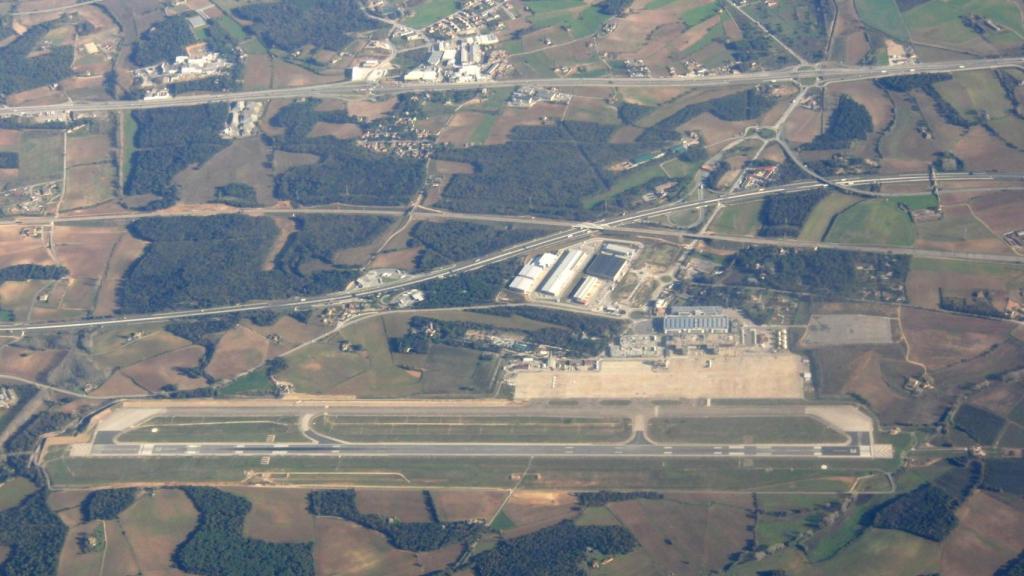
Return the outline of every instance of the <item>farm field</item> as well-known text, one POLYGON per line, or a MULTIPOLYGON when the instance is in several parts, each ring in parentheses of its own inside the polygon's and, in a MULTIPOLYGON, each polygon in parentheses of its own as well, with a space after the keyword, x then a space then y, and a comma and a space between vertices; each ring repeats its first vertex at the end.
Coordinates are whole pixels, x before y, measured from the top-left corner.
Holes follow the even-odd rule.
POLYGON ((859 199, 847 194, 831 193, 816 204, 804 224, 799 235, 799 239, 817 241, 823 239, 838 215, 855 204, 859 199))
POLYGON ((415 28, 422 28, 455 12, 458 8, 457 2, 450 0, 426 0, 415 6, 413 15, 403 21, 405 25, 415 28))
POLYGON ((728 206, 722 209, 711 224, 710 230, 717 233, 732 235, 755 235, 760 227, 759 215, 764 202, 760 201, 748 202, 728 206))
POLYGON ((861 21, 867 26, 875 29, 902 42, 908 41, 910 37, 910 32, 902 14, 895 0, 856 0, 857 13, 861 21))
POLYGON ((313 430, 341 440, 356 442, 534 442, 622 442, 628 440, 631 432, 629 420, 607 419, 526 417, 521 418, 457 417, 350 417, 320 416, 312 422, 313 430))
POLYGON ((868 245, 912 246, 914 243, 915 234, 913 225, 908 214, 898 206, 894 200, 886 199, 873 199, 859 202, 838 214, 833 221, 825 240, 829 242, 868 245))

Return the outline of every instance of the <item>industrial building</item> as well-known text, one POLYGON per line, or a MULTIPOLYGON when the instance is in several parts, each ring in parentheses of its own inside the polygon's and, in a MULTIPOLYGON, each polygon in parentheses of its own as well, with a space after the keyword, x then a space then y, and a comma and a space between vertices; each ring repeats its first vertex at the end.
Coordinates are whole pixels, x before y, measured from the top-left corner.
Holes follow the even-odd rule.
POLYGON ((541 293, 557 298, 564 294, 575 279, 580 269, 586 262, 585 255, 580 249, 570 249, 563 252, 557 263, 540 288, 541 293))
POLYGON ((578 285, 572 295, 572 299, 577 302, 584 305, 588 304, 598 292, 604 283, 603 280, 593 276, 586 276, 578 285))
POLYGON ((612 282, 618 281, 625 269, 626 260, 621 257, 603 252, 596 255, 587 266, 585 273, 589 276, 612 282))
POLYGON ((673 307, 670 314, 663 317, 663 330, 667 335, 680 334, 724 334, 729 332, 731 327, 731 321, 719 307, 673 307))
POLYGON ((511 282, 508 287, 512 290, 524 293, 529 293, 536 289, 537 285, 548 271, 559 259, 556 254, 548 253, 544 253, 533 258, 520 269, 517 275, 511 282))

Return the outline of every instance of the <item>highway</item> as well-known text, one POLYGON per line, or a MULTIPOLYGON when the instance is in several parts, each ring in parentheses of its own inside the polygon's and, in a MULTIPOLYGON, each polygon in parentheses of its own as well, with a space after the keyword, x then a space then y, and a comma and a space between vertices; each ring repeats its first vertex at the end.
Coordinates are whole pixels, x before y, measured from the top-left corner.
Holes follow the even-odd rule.
MULTIPOLYGON (((178 205, 168 209, 145 212, 120 211, 109 213, 94 213, 82 215, 36 216, 0 216, 0 223, 14 223, 28 226, 37 225, 85 223, 130 220, 145 218, 177 216, 208 216, 217 214, 240 213, 252 216, 271 215, 316 214, 363 215, 402 217, 411 211, 404 207, 382 206, 358 206, 354 205, 284 208, 263 207, 241 208, 231 208, 220 205, 205 204, 192 208, 178 205)), ((573 227, 587 224, 581 221, 548 219, 543 217, 462 212, 454 212, 433 208, 418 207, 410 213, 414 219, 427 220, 461 220, 573 227)), ((1024 172, 957 172, 943 173, 935 173, 936 182, 1016 182, 1024 185, 1024 172)), ((837 180, 841 185, 855 186, 930 182, 929 173, 914 173, 897 175, 868 175, 837 180)), ((806 180, 790 183, 775 188, 785 188, 785 192, 796 192, 819 189, 827 185, 817 181, 806 180)), ((722 200, 730 200, 732 196, 721 196, 722 200)), ((930 195, 927 190, 918 195, 930 195)))
POLYGON ((414 92, 432 92, 487 88, 502 88, 524 86, 537 86, 567 88, 593 87, 642 88, 671 87, 690 88, 711 87, 805 80, 815 80, 825 84, 847 82, 918 73, 932 73, 983 70, 1024 66, 1024 57, 960 60, 919 64, 912 66, 880 66, 800 65, 782 69, 756 72, 699 76, 640 78, 617 77, 609 78, 527 78, 451 84, 405 83, 375 83, 346 81, 287 88, 202 94, 192 94, 162 99, 123 101, 71 101, 55 104, 0 108, 0 116, 69 112, 101 112, 201 105, 206 103, 279 98, 324 97, 328 98, 374 94, 387 95, 414 92))
MULTIPOLYGON (((508 247, 498 252, 473 260, 417 274, 383 285, 359 288, 314 297, 252 302, 234 305, 112 318, 79 320, 64 322, 20 322, 0 325, 0 334, 79 329, 93 327, 134 325, 197 317, 268 310, 287 310, 296 308, 341 304, 410 288, 428 281, 483 268, 492 264, 545 250, 553 250, 598 234, 605 230, 628 229, 629 225, 677 211, 752 200, 776 194, 793 193, 820 188, 823 184, 816 182, 802 182, 734 194, 726 197, 684 202, 675 202, 621 216, 589 222, 572 222, 572 227, 543 237, 508 247)), ((910 248, 858 247, 873 252, 898 253, 936 258, 974 259, 992 262, 1024 263, 1024 257, 1014 255, 953 253, 910 248)), ((851 179, 845 181, 849 184, 880 182, 916 182, 928 179, 926 174, 851 179)), ((961 174, 950 177, 968 180, 1022 179, 1021 174, 991 175, 961 174)), ((708 234, 703 237, 754 243, 767 241, 743 237, 727 237, 708 234)), ((844 245, 810 242, 802 246, 848 248, 844 245)), ((629 230, 633 232, 657 233, 659 228, 629 230)), ((682 232, 670 231, 681 237, 686 236, 682 232)))

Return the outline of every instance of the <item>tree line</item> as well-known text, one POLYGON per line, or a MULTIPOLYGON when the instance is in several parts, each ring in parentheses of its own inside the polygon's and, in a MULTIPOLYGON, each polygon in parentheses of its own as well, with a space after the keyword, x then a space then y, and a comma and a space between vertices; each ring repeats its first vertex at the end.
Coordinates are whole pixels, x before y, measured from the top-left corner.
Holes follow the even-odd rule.
POLYGON ((244 519, 253 506, 247 499, 211 487, 186 487, 182 489, 192 502, 199 514, 197 525, 183 542, 174 551, 173 560, 177 567, 186 572, 203 576, 314 576, 313 543, 274 543, 245 537, 243 531, 244 519))
POLYGON ((226 121, 228 108, 225 103, 214 103, 201 106, 132 111, 132 116, 137 125, 134 140, 135 151, 132 155, 124 189, 126 195, 133 196, 150 194, 160 198, 148 207, 152 209, 166 207, 176 202, 178 193, 177 187, 172 181, 174 176, 189 166, 202 164, 228 145, 227 141, 220 137, 220 131, 226 121))
POLYGON ((858 267, 866 267, 891 269, 895 280, 903 283, 909 270, 909 256, 862 254, 834 249, 780 251, 774 247, 757 246, 744 248, 734 254, 730 261, 736 269, 759 280, 761 284, 774 289, 813 293, 822 297, 840 297, 850 295, 859 286, 858 267))
POLYGON ((149 243, 141 256, 129 266, 118 287, 119 309, 131 312, 149 312, 185 307, 210 307, 260 299, 275 299, 343 290, 359 271, 353 268, 333 265, 329 259, 334 250, 366 243, 387 225, 385 220, 375 217, 329 215, 303 216, 274 262, 273 270, 261 270, 280 231, 271 218, 227 214, 205 217, 183 216, 139 219, 128 226, 132 235, 149 243))
POLYGON ((70 46, 55 46, 41 54, 30 56, 52 27, 52 23, 47 22, 33 26, 7 45, 0 48, 0 101, 12 94, 38 87, 56 83, 72 74, 71 66, 74 56, 74 49, 70 46))
POLYGON ((449 221, 444 222, 420 221, 410 231, 409 247, 422 247, 415 260, 416 268, 422 270, 435 268, 480 256, 497 251, 507 246, 518 244, 543 235, 545 230, 534 228, 525 228, 508 225, 491 225, 471 222, 449 221))
POLYGON ((505 284, 513 277, 519 266, 515 261, 501 261, 480 269, 431 280, 419 285, 425 296, 424 301, 417 304, 418 307, 430 307, 434 308, 467 306, 492 303, 505 284))
POLYGON ((353 143, 328 136, 313 138, 306 137, 317 121, 345 123, 355 120, 343 112, 334 111, 318 112, 314 110, 317 100, 289 104, 271 119, 273 125, 286 128, 284 135, 271 141, 274 148, 285 152, 312 154, 320 159, 316 164, 296 166, 275 177, 274 197, 303 205, 324 204, 339 202, 364 205, 399 205, 408 202, 421 186, 425 176, 425 162, 418 158, 404 158, 376 153, 353 143))
POLYGON ((611 170, 612 166, 651 149, 650 144, 612 144, 607 141, 616 127, 592 122, 563 121, 551 126, 517 126, 511 131, 507 144, 442 149, 435 152, 435 158, 468 163, 474 166, 474 174, 457 174, 452 177, 442 196, 441 205, 457 211, 508 214, 525 213, 579 219, 595 214, 595 209, 583 206, 586 197, 606 190, 624 172, 611 170))
POLYGON ((677 130, 681 125, 705 113, 709 113, 722 120, 728 121, 751 120, 758 118, 774 106, 778 98, 771 95, 766 88, 752 88, 747 90, 686 106, 658 122, 639 135, 638 142, 675 142, 681 138, 677 130))
POLYGON ((0 284, 10 281, 49 280, 56 280, 68 276, 68 269, 63 266, 51 265, 21 264, 0 268, 0 284))
POLYGON ((852 98, 843 93, 830 115, 827 126, 826 131, 818 135, 809 143, 803 147, 809 150, 837 149, 846 149, 853 140, 864 140, 872 130, 872 119, 867 109, 852 98))
POLYGON ((762 225, 759 234, 763 236, 798 236, 806 220, 818 203, 829 193, 825 189, 793 194, 773 195, 766 198, 759 212, 759 219, 762 225))
POLYGON ((130 56, 131 63, 139 67, 147 67, 169 61, 173 62, 177 56, 186 55, 185 47, 197 41, 185 16, 178 15, 161 20, 145 31, 133 47, 130 56))
POLYGON ((355 523, 365 528, 379 532, 387 538, 390 545, 398 549, 416 552, 426 552, 440 549, 452 544, 465 544, 473 539, 484 528, 483 524, 470 522, 405 522, 392 518, 385 518, 375 514, 364 514, 357 509, 355 491, 350 489, 322 490, 313 491, 308 494, 308 511, 315 516, 335 516, 355 523))
POLYGON ((299 50, 308 45, 339 52, 351 41, 353 33, 374 29, 379 26, 377 22, 368 17, 357 0, 285 0, 280 2, 249 4, 232 9, 232 13, 240 19, 252 22, 247 28, 252 33, 258 35, 267 46, 291 52, 299 50))
POLYGON ((475 576, 521 576, 529 574, 543 574, 573 576, 586 576, 581 564, 586 560, 588 551, 593 550, 606 556, 627 554, 637 546, 636 538, 623 526, 578 526, 568 519, 553 526, 510 540, 502 540, 493 548, 472 557, 471 561, 475 576))
POLYGON ((9 551, 0 566, 0 574, 7 576, 56 576, 61 552, 68 529, 63 522, 47 505, 47 489, 40 489, 13 507, 0 511, 0 543, 8 547, 9 551))
POLYGON ((137 488, 113 488, 90 492, 82 502, 80 506, 83 521, 87 522, 95 520, 113 520, 134 503, 138 492, 137 488))

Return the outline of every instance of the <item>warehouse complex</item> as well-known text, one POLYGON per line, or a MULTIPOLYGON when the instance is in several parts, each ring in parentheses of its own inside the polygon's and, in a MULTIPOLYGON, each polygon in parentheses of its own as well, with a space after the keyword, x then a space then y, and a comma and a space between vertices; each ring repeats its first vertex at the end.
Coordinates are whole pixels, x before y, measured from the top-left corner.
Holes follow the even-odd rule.
POLYGON ((534 257, 527 261, 508 285, 509 290, 526 295, 536 293, 539 297, 560 300, 566 297, 577 303, 587 305, 603 294, 605 288, 619 281, 627 271, 629 262, 636 252, 635 247, 619 243, 604 242, 595 249, 579 246, 568 248, 558 254, 546 253, 534 257))

